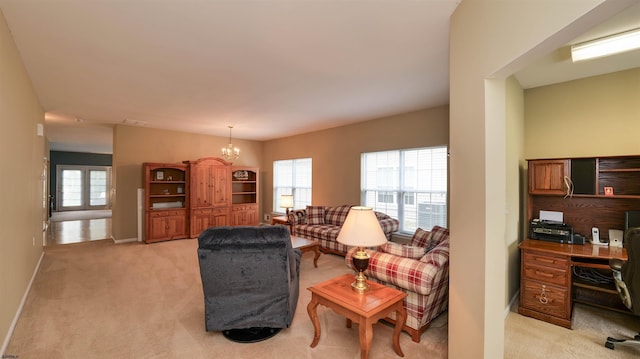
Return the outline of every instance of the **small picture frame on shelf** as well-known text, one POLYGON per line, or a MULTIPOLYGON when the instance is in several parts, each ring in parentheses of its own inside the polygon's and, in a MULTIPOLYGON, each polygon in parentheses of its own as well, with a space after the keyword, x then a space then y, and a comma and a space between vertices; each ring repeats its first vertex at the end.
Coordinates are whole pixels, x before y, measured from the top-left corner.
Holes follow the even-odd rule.
POLYGON ((160 181, 164 180, 164 172, 162 171, 157 171, 156 174, 155 179, 156 181, 160 181))

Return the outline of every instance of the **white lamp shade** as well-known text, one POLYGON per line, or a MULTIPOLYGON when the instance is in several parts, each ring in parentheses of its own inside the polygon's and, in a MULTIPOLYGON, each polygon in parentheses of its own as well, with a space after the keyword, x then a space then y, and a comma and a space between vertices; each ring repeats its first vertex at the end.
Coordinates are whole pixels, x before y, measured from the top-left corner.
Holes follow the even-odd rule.
POLYGON ((293 195, 281 195, 280 200, 280 207, 283 208, 292 208, 294 207, 293 202, 293 195))
POLYGON ((387 239, 372 208, 368 207, 354 206, 350 210, 344 223, 337 237, 337 241, 343 244, 351 246, 372 247, 381 245, 386 243, 387 239))

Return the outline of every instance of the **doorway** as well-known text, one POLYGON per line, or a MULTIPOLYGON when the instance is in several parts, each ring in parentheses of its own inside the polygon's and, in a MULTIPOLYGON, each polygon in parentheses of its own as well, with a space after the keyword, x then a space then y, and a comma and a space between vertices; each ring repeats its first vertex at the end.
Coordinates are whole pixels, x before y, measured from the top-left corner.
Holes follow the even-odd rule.
POLYGON ((67 165, 57 165, 56 178, 57 178, 56 199, 56 211, 63 211, 92 210, 111 209, 111 200, 110 196, 111 188, 111 166, 89 166, 67 165))

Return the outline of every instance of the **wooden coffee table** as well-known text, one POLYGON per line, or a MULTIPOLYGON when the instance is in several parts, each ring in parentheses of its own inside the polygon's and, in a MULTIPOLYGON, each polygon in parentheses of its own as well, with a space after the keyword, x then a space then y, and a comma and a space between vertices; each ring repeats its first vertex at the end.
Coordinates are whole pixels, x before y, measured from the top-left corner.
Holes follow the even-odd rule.
POLYGON ((301 250, 302 253, 312 251, 315 253, 314 262, 314 267, 318 268, 317 261, 320 256, 319 248, 320 244, 319 241, 313 240, 291 235, 292 244, 293 248, 297 248, 301 250))
POLYGON ((312 299, 306 308, 314 326, 315 332, 311 347, 314 348, 319 342, 321 331, 317 313, 317 306, 321 304, 346 317, 348 329, 354 321, 359 324, 360 353, 362 359, 368 358, 373 336, 372 325, 384 318, 392 311, 396 311, 397 317, 393 334, 393 347, 396 354, 401 357, 405 356, 400 347, 399 336, 406 319, 406 311, 403 306, 403 300, 407 293, 370 281, 366 282, 371 286, 370 290, 361 294, 352 289, 351 284, 354 280, 354 274, 346 274, 312 286, 308 288, 312 293, 312 299))

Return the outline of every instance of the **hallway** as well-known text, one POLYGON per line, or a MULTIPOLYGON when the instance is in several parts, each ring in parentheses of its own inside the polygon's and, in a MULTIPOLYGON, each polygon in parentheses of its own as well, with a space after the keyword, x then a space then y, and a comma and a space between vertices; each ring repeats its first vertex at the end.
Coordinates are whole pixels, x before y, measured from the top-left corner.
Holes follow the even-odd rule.
POLYGON ((48 229, 46 246, 49 246, 107 239, 111 239, 111 218, 110 214, 106 217, 104 213, 87 213, 93 211, 77 211, 76 213, 64 212, 53 213, 48 229), (93 217, 105 217, 107 218, 91 218, 93 217))

